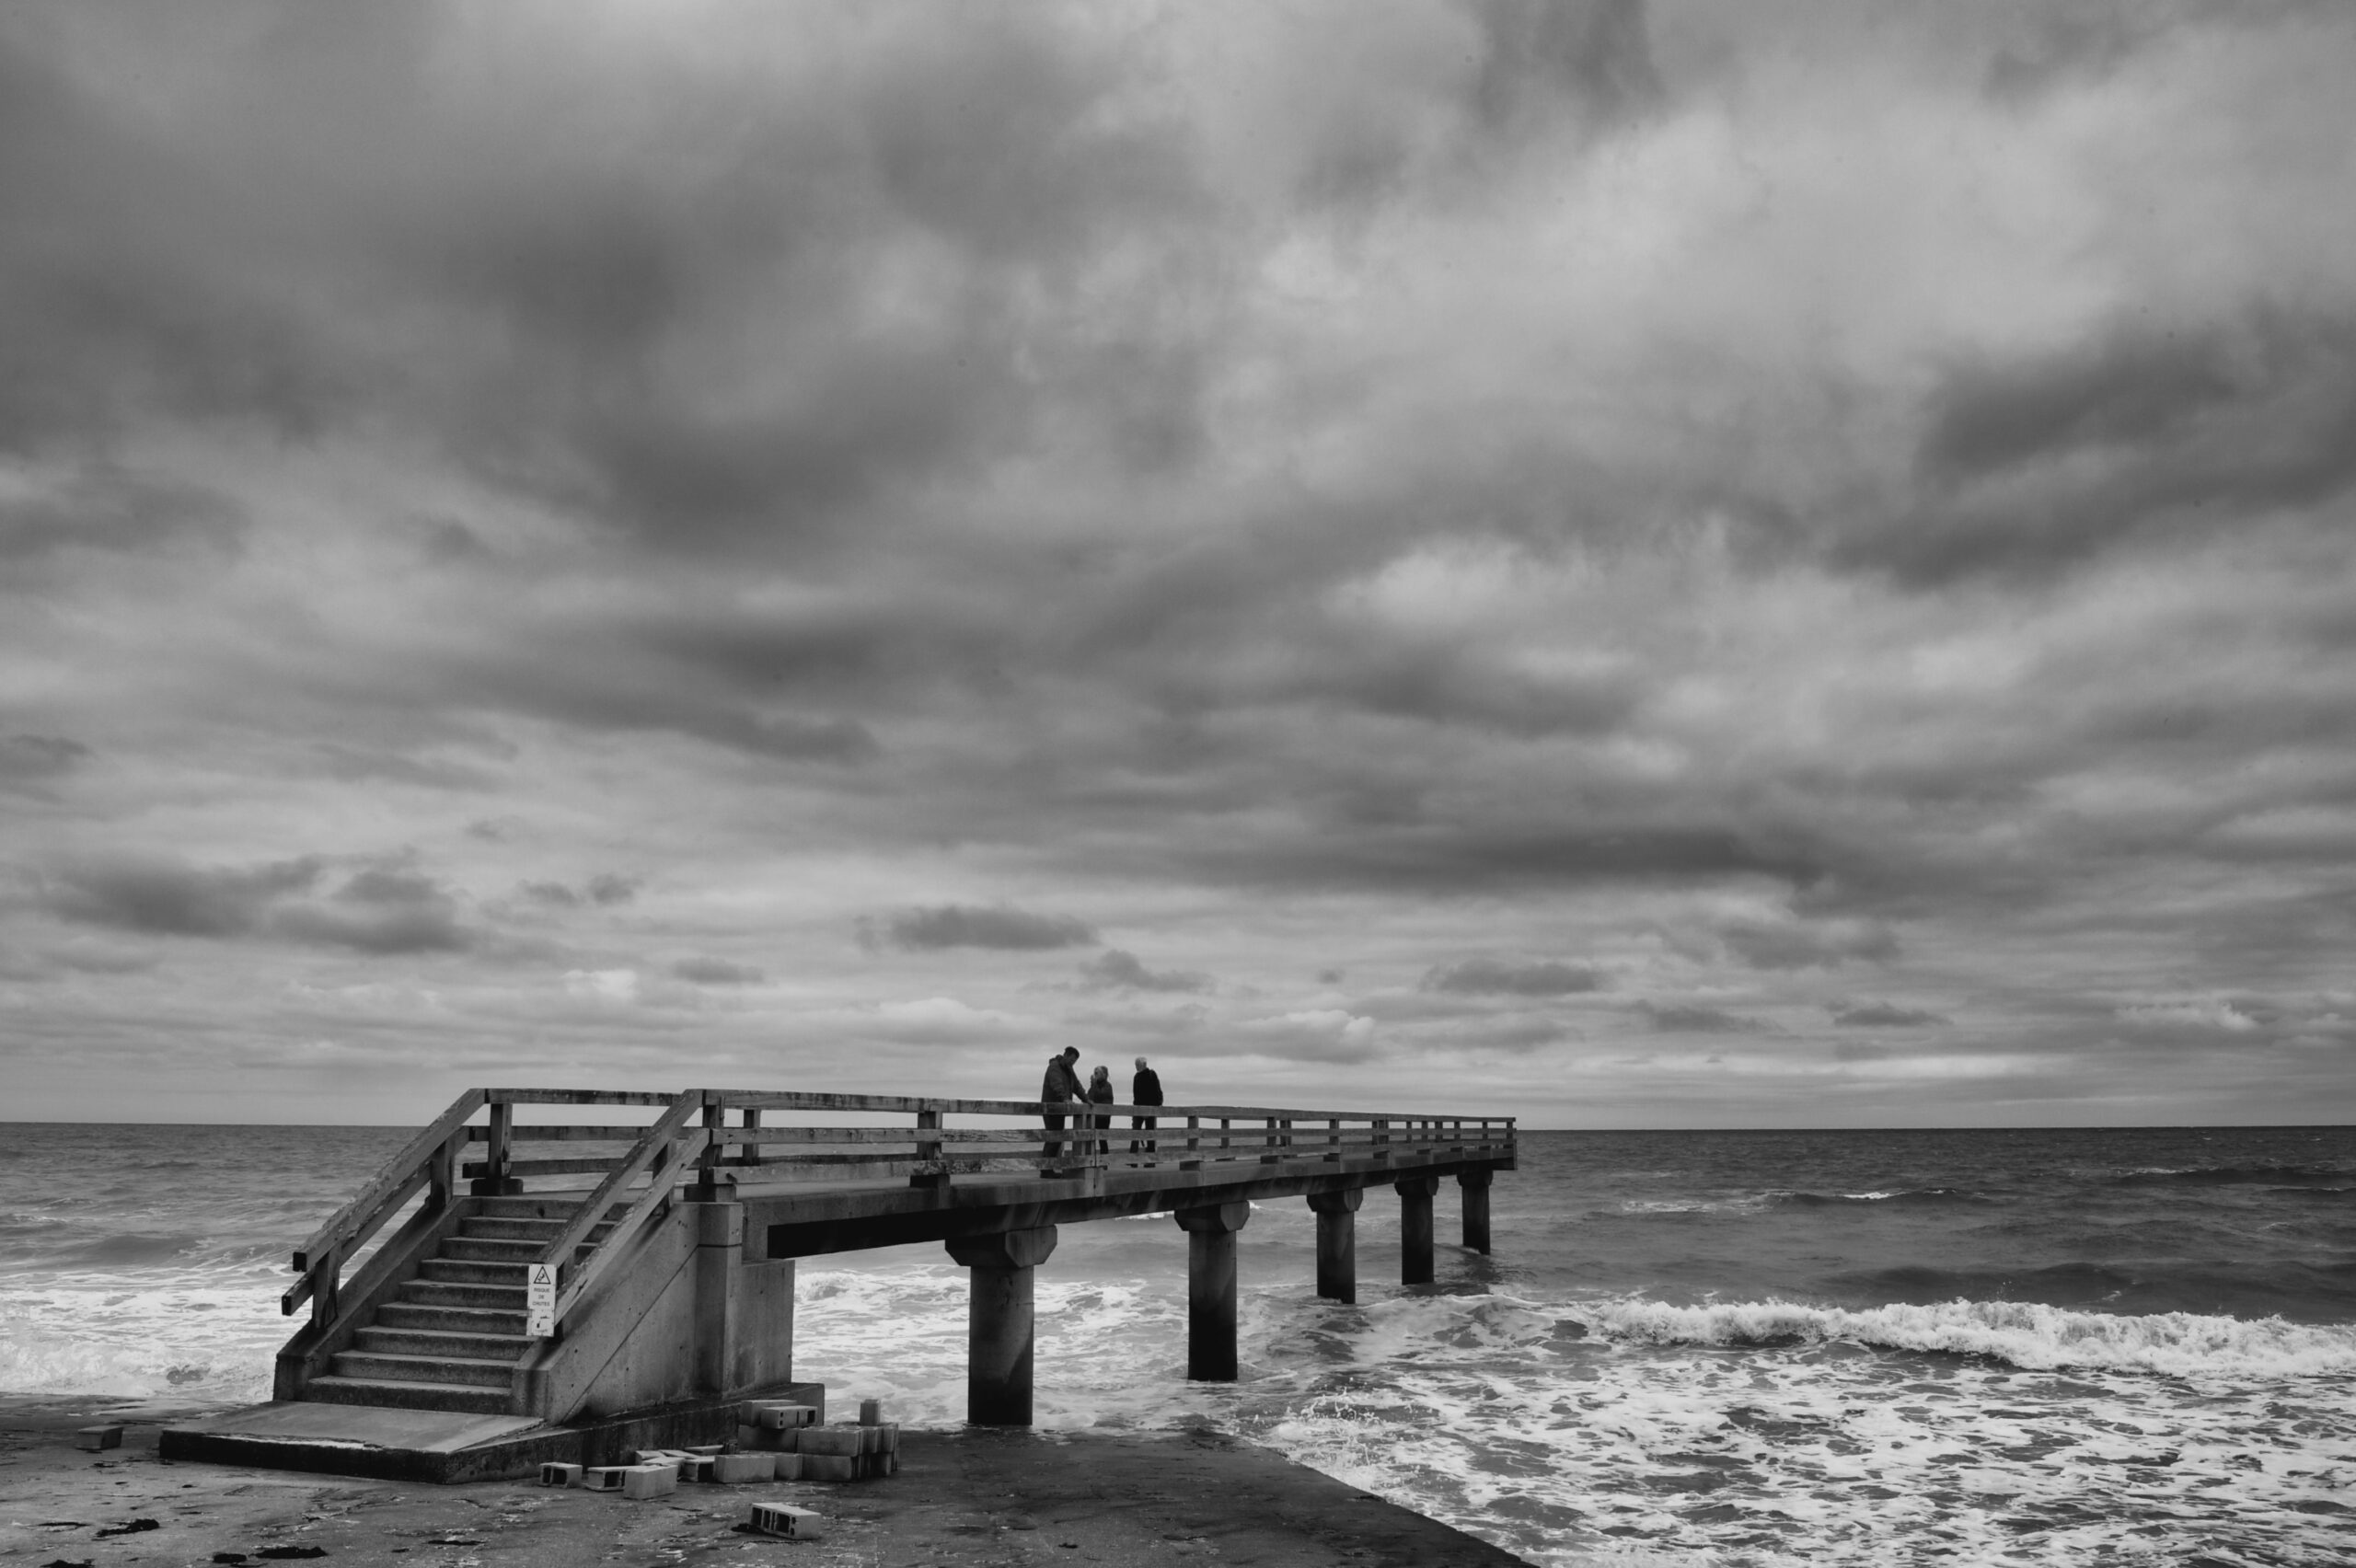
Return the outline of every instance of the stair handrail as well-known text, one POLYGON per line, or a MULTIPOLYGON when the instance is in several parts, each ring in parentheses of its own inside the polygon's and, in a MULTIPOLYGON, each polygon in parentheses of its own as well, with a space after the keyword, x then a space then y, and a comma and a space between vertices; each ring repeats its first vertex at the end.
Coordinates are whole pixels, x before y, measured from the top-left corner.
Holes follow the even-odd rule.
POLYGON ((699 1154, 709 1139, 708 1129, 687 1127, 687 1123, 707 1101, 703 1090, 688 1090, 678 1095, 668 1111, 650 1126, 541 1252, 536 1262, 556 1264, 559 1287, 555 1317, 558 1325, 619 1249, 615 1245, 631 1232, 670 1193, 669 1174, 699 1154), (652 1171, 651 1182, 592 1251, 588 1261, 575 1268, 572 1254, 594 1229, 615 1199, 640 1173, 652 1171))
POLYGON ((380 1169, 379 1172, 292 1252, 292 1267, 305 1276, 281 1297, 282 1315, 290 1315, 306 1297, 332 1301, 341 1264, 374 1235, 418 1188, 433 1181, 437 1166, 449 1165, 454 1141, 464 1137, 468 1118, 484 1103, 488 1090, 472 1089, 462 1093, 434 1122, 413 1137, 380 1169))

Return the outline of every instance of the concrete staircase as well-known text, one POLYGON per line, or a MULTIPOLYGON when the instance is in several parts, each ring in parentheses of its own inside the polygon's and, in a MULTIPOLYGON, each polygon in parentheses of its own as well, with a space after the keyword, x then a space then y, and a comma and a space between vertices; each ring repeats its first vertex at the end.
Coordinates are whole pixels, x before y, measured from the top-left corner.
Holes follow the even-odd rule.
MULTIPOLYGON (((473 1209, 410 1280, 398 1285, 353 1340, 353 1347, 332 1355, 329 1372, 308 1379, 302 1398, 321 1402, 492 1414, 508 1412, 515 1366, 537 1341, 525 1335, 525 1270, 580 1208, 584 1195, 551 1193, 468 1199, 473 1209)), ((576 1263, 602 1240, 626 1205, 617 1204, 575 1252, 576 1263)))

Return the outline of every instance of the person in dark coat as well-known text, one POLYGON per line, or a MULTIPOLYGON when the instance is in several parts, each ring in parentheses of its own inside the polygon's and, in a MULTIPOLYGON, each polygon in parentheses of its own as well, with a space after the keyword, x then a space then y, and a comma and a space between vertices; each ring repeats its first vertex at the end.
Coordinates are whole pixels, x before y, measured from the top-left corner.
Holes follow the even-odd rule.
MULTIPOLYGON (((1061 1103, 1084 1099, 1083 1090, 1076 1071, 1080 1052, 1077 1047, 1067 1047, 1059 1055, 1050 1058, 1043 1080, 1040 1099, 1045 1105, 1061 1103)), ((1056 1174, 1051 1164, 1062 1152, 1065 1141, 1056 1135, 1067 1125, 1065 1113, 1044 1110, 1043 1121, 1050 1135, 1044 1141, 1044 1154, 1049 1164, 1043 1166, 1042 1174, 1056 1174)))
MULTIPOLYGON (((1107 1067, 1100 1066, 1093 1070, 1087 1097, 1092 1103, 1108 1106, 1115 1101, 1115 1096, 1107 1067)), ((1109 1113, 1099 1112, 1089 1117, 1090 1124, 1101 1135, 1109 1129, 1112 1119, 1109 1113)), ((1109 1153, 1109 1140, 1101 1136, 1092 1144, 1095 1154, 1102 1156, 1109 1153)))
MULTIPOLYGON (((1135 1058, 1136 1069, 1130 1103, 1135 1107, 1164 1104, 1163 1091, 1157 1073, 1148 1066, 1147 1058, 1141 1055, 1135 1058)), ((1132 1115, 1132 1131, 1156 1129, 1159 1118, 1151 1115, 1132 1115)), ((1153 1154, 1156 1148, 1156 1141, 1152 1139, 1140 1140, 1133 1137, 1129 1152, 1153 1154)))

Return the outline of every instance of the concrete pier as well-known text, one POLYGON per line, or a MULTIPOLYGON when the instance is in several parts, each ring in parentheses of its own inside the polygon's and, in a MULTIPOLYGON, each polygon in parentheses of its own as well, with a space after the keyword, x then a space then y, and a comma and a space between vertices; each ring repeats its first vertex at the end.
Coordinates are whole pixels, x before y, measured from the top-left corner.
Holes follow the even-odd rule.
POLYGON ((1316 1292, 1319 1297, 1351 1305, 1356 1302, 1355 1215, 1363 1203, 1363 1189, 1352 1189, 1341 1192, 1310 1194, 1308 1204, 1316 1216, 1316 1292))
MULTIPOLYGON (((1019 1427, 1034 1420, 1034 1270, 1054 1252, 1061 1225, 1171 1213, 1189 1237, 1188 1377, 1226 1382, 1238 1377, 1238 1242, 1254 1205, 1306 1199, 1317 1216, 1316 1289, 1325 1299, 1356 1301, 1355 1219, 1365 1192, 1390 1183, 1402 1196, 1404 1282, 1433 1280, 1433 1196, 1442 1177, 1461 1179, 1466 1246, 1487 1251, 1491 1172, 1516 1167, 1515 1121, 1233 1105, 1090 1107, 1087 1116, 1156 1116, 1184 1132, 1115 1156, 1043 1119, 1076 1113, 1064 1104, 756 1090, 656 1090, 517 1087, 467 1090, 295 1249, 281 1311, 310 1310, 276 1358, 273 1405, 300 1407, 316 1437, 347 1422, 351 1443, 310 1443, 317 1465, 394 1465, 360 1435, 372 1418, 341 1411, 438 1411, 473 1435, 480 1419, 532 1423, 530 1442, 583 1453, 646 1436, 668 1442, 733 1423, 733 1401, 805 1385, 793 1381, 795 1261, 870 1248, 939 1242, 969 1272, 969 1422, 1019 1427), (622 1121, 577 1114, 591 1106, 626 1108, 622 1121), (843 1113, 872 1113, 895 1124, 849 1124, 843 1113)), ((405 1428, 402 1465, 444 1480, 465 1469, 422 1458, 429 1442, 405 1428)))
POLYGON ((1438 1184, 1437 1176, 1416 1176, 1393 1183, 1401 1199, 1402 1284, 1410 1286, 1432 1283, 1434 1276, 1434 1197, 1438 1184))
POLYGON ((1488 1169, 1459 1170, 1457 1179, 1460 1185, 1462 1207, 1462 1246, 1484 1256, 1491 1251, 1490 1196, 1495 1174, 1488 1169))
POLYGON ((1233 1381, 1238 1375, 1236 1234, 1249 1220, 1252 1207, 1246 1201, 1176 1210, 1173 1217, 1189 1237, 1188 1378, 1194 1380, 1233 1381))
POLYGON ((948 1240, 946 1247, 953 1260, 969 1270, 968 1422, 976 1425, 1028 1426, 1033 1421, 1034 1330, 1034 1269, 1053 1252, 1058 1236, 1053 1225, 948 1240))

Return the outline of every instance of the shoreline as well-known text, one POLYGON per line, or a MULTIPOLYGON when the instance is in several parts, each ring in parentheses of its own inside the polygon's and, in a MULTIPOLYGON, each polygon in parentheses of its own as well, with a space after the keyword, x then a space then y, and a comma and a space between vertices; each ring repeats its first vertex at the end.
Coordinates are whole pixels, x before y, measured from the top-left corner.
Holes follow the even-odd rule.
POLYGON ((853 1484, 683 1485, 673 1496, 639 1502, 514 1481, 433 1485, 158 1459, 155 1441, 162 1424, 218 1405, 58 1398, 0 1400, 0 1563, 205 1563, 231 1552, 257 1563, 264 1548, 317 1548, 327 1561, 478 1567, 578 1568, 605 1562, 733 1562, 780 1561, 830 1568, 954 1565, 1253 1563, 1266 1568, 1530 1568, 1525 1559, 1286 1458, 1208 1428, 1151 1434, 942 1428, 902 1433, 902 1471, 893 1479, 853 1484), (827 1533, 814 1542, 780 1541, 736 1530, 754 1501, 788 1502, 826 1515, 827 1533), (75 1429, 104 1420, 124 1424, 123 1447, 94 1454, 73 1447, 75 1429))

